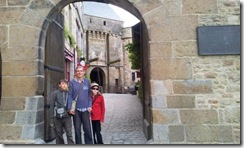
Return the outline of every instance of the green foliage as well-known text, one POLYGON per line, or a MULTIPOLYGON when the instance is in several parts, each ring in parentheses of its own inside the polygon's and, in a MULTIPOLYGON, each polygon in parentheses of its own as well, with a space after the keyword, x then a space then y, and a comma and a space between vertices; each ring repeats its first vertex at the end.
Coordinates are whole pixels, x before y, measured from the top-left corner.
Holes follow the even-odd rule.
POLYGON ((78 57, 81 57, 82 56, 82 52, 80 47, 78 45, 76 49, 77 51, 78 57))
POLYGON ((69 35, 70 39, 70 43, 71 47, 74 47, 75 43, 75 39, 73 35, 74 34, 71 34, 69 35))
POLYGON ((64 26, 64 35, 65 39, 68 39, 69 35, 69 32, 66 26, 64 26))
POLYGON ((131 63, 131 69, 140 69, 141 67, 141 61, 140 63, 141 56, 140 58, 141 54, 140 51, 139 44, 127 43, 129 44, 125 45, 126 50, 129 52, 129 60, 131 63))
POLYGON ((64 35, 65 39, 69 39, 70 45, 72 47, 76 46, 75 45, 75 39, 73 34, 69 32, 68 28, 65 26, 64 27, 64 35))

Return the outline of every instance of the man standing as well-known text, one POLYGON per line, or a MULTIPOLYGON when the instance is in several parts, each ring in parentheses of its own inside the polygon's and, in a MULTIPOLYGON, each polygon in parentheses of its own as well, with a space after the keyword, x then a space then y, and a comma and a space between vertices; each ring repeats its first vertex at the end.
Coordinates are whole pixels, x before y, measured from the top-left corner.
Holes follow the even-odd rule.
POLYGON ((92 135, 92 131, 90 117, 90 113, 92 109, 92 102, 90 88, 90 82, 88 79, 84 78, 86 67, 79 65, 78 65, 75 70, 76 78, 72 79, 69 84, 68 103, 68 109, 70 114, 73 115, 73 120, 75 132, 75 140, 76 144, 82 144, 81 125, 83 125, 84 136, 85 144, 93 144, 92 135), (75 110, 71 109, 72 104, 72 100, 74 100, 75 99, 78 94, 78 98, 76 104, 76 108, 75 110))

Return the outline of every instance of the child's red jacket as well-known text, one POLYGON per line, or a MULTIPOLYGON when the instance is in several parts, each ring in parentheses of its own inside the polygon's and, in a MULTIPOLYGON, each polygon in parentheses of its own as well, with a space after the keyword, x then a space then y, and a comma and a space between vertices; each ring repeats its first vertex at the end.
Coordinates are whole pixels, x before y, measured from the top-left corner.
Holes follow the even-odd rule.
POLYGON ((100 122, 104 122, 105 111, 105 107, 104 98, 101 94, 99 94, 92 97, 93 106, 92 104, 91 119, 94 120, 100 120, 100 122))

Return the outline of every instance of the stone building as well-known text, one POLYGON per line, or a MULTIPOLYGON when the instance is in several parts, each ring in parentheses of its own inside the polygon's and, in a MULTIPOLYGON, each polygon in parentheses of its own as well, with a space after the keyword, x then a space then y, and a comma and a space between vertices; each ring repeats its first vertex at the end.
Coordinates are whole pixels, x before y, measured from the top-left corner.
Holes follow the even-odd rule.
MULTIPOLYGON (((216 54, 211 54, 212 48, 207 56, 202 54, 199 45, 203 40, 199 39, 199 29, 217 27, 212 30, 213 36, 220 27, 234 28, 232 27, 240 27, 240 1, 235 0, 149 0, 99 0, 99 2, 110 3, 118 6, 128 11, 137 17, 141 21, 139 31, 142 55, 141 81, 143 82, 143 101, 144 133, 148 139, 152 139, 155 144, 241 144, 240 95, 240 46, 233 49, 239 52, 225 55, 221 50, 216 54)), ((45 106, 43 93, 47 84, 44 82, 49 78, 45 74, 46 53, 51 52, 45 48, 47 44, 46 38, 48 27, 59 12, 67 5, 78 0, 1 0, 0 5, 0 24, 1 72, 1 99, 0 112, 1 116, 0 129, 0 143, 35 143, 39 139, 43 139, 44 119, 45 106)), ((238 37, 238 32, 232 36, 228 36, 220 42, 222 35, 208 41, 216 41, 216 47, 223 47, 236 36, 238 37)), ((223 28, 220 33, 228 33, 223 28)), ((234 32, 230 31, 230 35, 234 32)))
POLYGON ((104 92, 111 92, 115 93, 118 92, 122 92, 121 88, 122 82, 121 75, 123 74, 122 67, 123 63, 119 61, 122 59, 122 50, 123 50, 122 46, 121 33, 122 29, 123 21, 119 19, 108 5, 101 5, 94 3, 84 3, 84 15, 83 17, 84 27, 86 31, 86 51, 84 52, 88 61, 94 59, 98 59, 89 63, 89 68, 87 71, 87 75, 90 76, 91 81, 95 81, 102 86, 104 92))
POLYGON ((82 3, 73 3, 64 7, 61 13, 64 15, 64 25, 63 23, 64 28, 63 29, 66 37, 65 40, 64 50, 65 54, 65 74, 67 81, 71 80, 74 76, 74 71, 75 67, 77 64, 79 59, 82 54, 82 50, 85 46, 83 40, 85 40, 85 38, 83 34, 85 34, 85 32, 82 21, 83 11, 82 9, 83 7, 82 3))
POLYGON ((80 58, 84 57, 85 61, 89 63, 88 69, 86 74, 89 79, 96 82, 102 86, 102 91, 112 93, 124 93, 126 87, 133 85, 137 81, 136 76, 134 82, 132 79, 132 75, 135 70, 131 70, 130 64, 128 60, 128 55, 126 49, 123 47, 127 44, 132 42, 132 35, 130 27, 123 29, 123 22, 119 16, 106 4, 93 2, 77 2, 68 5, 61 11, 64 16, 64 27, 69 32, 69 38, 67 39, 65 39, 65 70, 66 68, 65 75, 68 80, 72 79, 74 76, 74 66, 78 63, 80 58), (69 39, 73 34, 75 47, 71 47, 69 39), (81 51, 80 55, 77 54, 81 51))

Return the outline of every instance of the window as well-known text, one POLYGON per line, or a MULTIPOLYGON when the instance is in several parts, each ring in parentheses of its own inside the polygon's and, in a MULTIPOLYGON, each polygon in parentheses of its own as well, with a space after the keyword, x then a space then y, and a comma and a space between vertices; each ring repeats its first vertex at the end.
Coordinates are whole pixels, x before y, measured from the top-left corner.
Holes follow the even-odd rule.
POLYGON ((136 73, 132 72, 132 81, 135 81, 135 74, 136 73))

